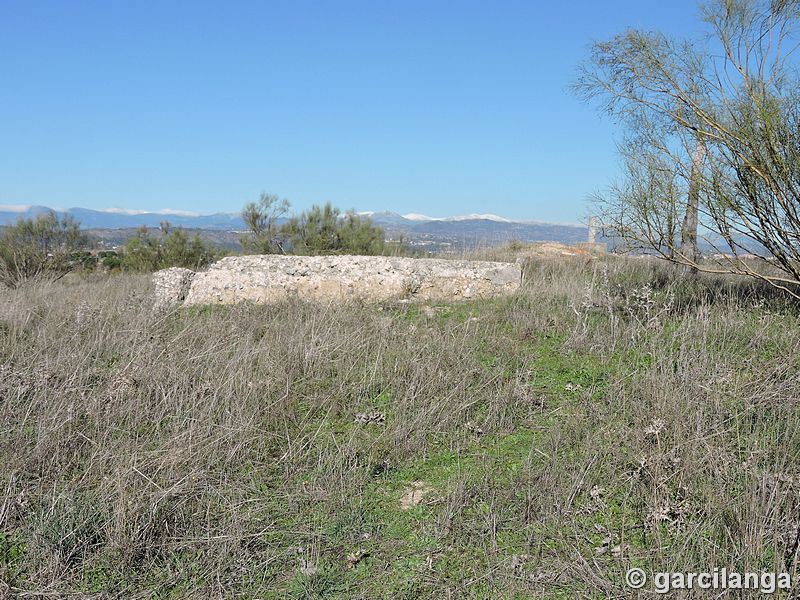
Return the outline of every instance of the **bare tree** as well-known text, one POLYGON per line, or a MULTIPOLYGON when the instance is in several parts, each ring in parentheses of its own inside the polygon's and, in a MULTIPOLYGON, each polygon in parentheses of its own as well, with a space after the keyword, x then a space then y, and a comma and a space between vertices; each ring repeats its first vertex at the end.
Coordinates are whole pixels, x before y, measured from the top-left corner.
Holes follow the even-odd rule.
POLYGON ((598 101, 625 129, 625 140, 621 146, 625 169, 624 180, 598 199, 603 224, 632 245, 649 249, 670 260, 703 271, 741 274, 762 279, 800 298, 800 145, 800 81, 792 59, 797 46, 800 0, 714 0, 700 7, 710 33, 707 42, 678 42, 660 34, 629 30, 604 43, 596 43, 573 88, 581 98, 598 101), (700 260, 699 240, 716 252, 708 260, 700 260), (682 222, 680 238, 676 236, 675 226, 682 222))

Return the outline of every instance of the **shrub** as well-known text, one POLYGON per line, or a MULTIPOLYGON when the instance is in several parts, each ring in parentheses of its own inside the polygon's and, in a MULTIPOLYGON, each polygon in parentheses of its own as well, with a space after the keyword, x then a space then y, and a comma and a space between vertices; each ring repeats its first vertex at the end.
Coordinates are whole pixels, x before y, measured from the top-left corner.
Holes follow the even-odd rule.
POLYGON ((86 257, 83 253, 89 245, 88 237, 81 232, 79 225, 71 216, 60 217, 53 212, 49 212, 34 219, 19 219, 17 223, 6 228, 0 238, 0 282, 10 287, 16 287, 31 279, 45 277, 58 279, 81 263, 75 257, 86 257))
POLYGON ((140 227, 135 236, 128 241, 119 260, 120 265, 123 270, 134 271, 153 271, 173 266, 189 268, 201 268, 213 260, 214 254, 211 248, 203 242, 197 234, 190 240, 183 228, 171 229, 169 222, 162 222, 161 227, 161 236, 151 235, 146 226, 140 227))
POLYGON ((104 268, 110 271, 119 270, 121 269, 121 255, 117 251, 111 250, 103 251, 98 253, 99 262, 104 268))
POLYGON ((385 245, 383 229, 374 225, 370 219, 358 215, 352 212, 342 215, 339 209, 328 203, 323 207, 317 205, 288 221, 282 229, 294 253, 307 255, 346 254, 358 254, 373 255, 382 253, 385 245))

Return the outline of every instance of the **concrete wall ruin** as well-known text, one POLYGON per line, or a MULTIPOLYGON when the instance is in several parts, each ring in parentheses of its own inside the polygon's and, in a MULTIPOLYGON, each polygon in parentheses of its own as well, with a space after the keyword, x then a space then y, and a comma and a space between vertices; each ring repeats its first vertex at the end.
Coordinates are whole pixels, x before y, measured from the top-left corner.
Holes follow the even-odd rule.
POLYGON ((521 284, 521 265, 496 262, 364 256, 296 256, 264 255, 227 257, 212 265, 208 270, 198 272, 174 268, 158 271, 154 276, 156 304, 161 306, 219 304, 228 304, 245 301, 257 303, 274 303, 294 299, 323 302, 343 302, 350 301, 373 302, 392 300, 450 301, 463 299, 496 297, 514 292, 521 284))

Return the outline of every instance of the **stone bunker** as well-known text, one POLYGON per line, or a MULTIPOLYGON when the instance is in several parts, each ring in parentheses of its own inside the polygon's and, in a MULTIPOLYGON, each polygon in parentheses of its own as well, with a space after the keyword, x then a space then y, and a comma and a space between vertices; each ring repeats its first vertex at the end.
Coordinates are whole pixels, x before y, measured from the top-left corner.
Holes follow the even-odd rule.
POLYGON ((248 301, 255 303, 277 303, 294 299, 318 302, 377 302, 390 300, 449 301, 465 299, 496 297, 512 293, 520 286, 522 276, 520 264, 496 262, 368 256, 303 256, 258 255, 227 257, 211 265, 208 270, 196 272, 187 269, 171 268, 154 273, 156 304, 160 306, 226 304, 248 301))

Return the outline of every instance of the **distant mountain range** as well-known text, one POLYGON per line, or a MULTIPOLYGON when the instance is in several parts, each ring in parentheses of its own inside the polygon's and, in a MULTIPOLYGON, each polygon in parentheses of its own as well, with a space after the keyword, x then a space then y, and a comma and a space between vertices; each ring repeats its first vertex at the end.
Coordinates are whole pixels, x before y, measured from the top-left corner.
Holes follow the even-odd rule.
POLYGON ((493 246, 513 241, 555 241, 565 243, 574 243, 586 240, 588 231, 584 225, 554 223, 531 221, 516 221, 491 214, 474 214, 437 218, 416 214, 401 215, 387 211, 367 214, 374 222, 384 228, 388 237, 396 238, 401 236, 417 246, 430 246, 435 250, 468 248, 485 245, 493 246))
POLYGON ((81 208, 71 208, 64 210, 55 210, 44 206, 12 205, 0 205, 0 225, 14 224, 18 218, 31 218, 50 211, 60 214, 69 214, 85 229, 101 228, 118 229, 143 226, 158 227, 162 221, 168 221, 174 226, 189 228, 230 230, 231 229, 244 229, 244 224, 238 214, 220 213, 205 215, 184 211, 167 210, 155 212, 140 211, 124 209, 111 209, 97 210, 81 208))
MULTIPOLYGON (((374 223, 384 228, 387 238, 403 238, 417 246, 429 246, 434 249, 458 248, 501 244, 512 240, 527 241, 556 241, 564 243, 573 243, 587 240, 587 227, 575 224, 564 224, 530 221, 516 221, 492 214, 474 214, 446 217, 432 217, 414 213, 403 215, 388 211, 358 213, 371 218, 374 223)), ((199 214, 185 211, 166 210, 155 212, 120 209, 97 210, 81 208, 72 208, 53 212, 70 215, 85 229, 131 229, 144 225, 148 227, 158 227, 162 221, 169 221, 172 225, 192 229, 219 231, 241 231, 247 228, 238 213, 199 214)), ((31 218, 52 210, 43 206, 11 205, 0 205, 0 226, 12 224, 20 218, 31 218)))

